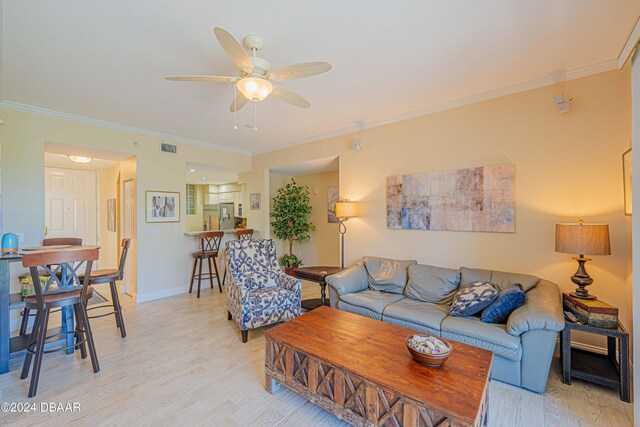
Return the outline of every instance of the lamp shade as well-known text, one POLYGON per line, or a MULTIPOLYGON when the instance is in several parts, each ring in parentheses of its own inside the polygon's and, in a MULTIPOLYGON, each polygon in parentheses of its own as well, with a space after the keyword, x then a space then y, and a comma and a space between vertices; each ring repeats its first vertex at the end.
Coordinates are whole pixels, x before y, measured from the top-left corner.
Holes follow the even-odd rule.
POLYGON ((335 212, 337 218, 349 218, 357 216, 357 203, 353 201, 341 201, 337 202, 336 201, 335 212))
POLYGON ((611 255, 608 224, 589 224, 581 222, 579 223, 556 224, 555 252, 585 255, 611 255))
POLYGON ((247 77, 238 81, 236 84, 237 89, 248 99, 255 102, 264 100, 273 90, 273 86, 268 80, 260 78, 251 77, 247 77))

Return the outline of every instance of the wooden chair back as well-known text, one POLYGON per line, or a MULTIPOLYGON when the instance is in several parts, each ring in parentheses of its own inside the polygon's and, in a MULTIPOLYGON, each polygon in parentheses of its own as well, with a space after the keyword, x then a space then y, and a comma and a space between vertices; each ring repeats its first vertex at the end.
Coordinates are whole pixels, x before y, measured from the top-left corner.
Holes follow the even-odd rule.
POLYGON ((38 251, 24 255, 22 259, 23 267, 29 268, 38 304, 43 309, 44 296, 51 294, 65 293, 82 289, 82 297, 84 298, 89 281, 93 261, 97 260, 99 256, 99 250, 94 248, 72 250, 38 251), (45 283, 41 283, 39 268, 45 271, 49 277, 45 283), (80 279, 78 273, 84 263, 84 284, 80 279))
POLYGON ((205 252, 213 252, 217 253, 220 247, 221 241, 224 235, 224 231, 212 231, 199 234, 201 251, 202 251, 203 256, 205 252))
POLYGON ((254 235, 254 230, 252 229, 240 229, 236 230, 236 240, 252 239, 253 233, 254 235))
POLYGON ((65 245, 78 246, 82 245, 82 238, 64 237, 61 238, 51 238, 43 239, 42 246, 50 246, 65 245))
POLYGON ((121 244, 122 249, 118 267, 119 272, 118 274, 119 280, 122 280, 124 276, 124 271, 126 263, 126 260, 128 252, 130 245, 130 239, 128 238, 123 238, 121 244))

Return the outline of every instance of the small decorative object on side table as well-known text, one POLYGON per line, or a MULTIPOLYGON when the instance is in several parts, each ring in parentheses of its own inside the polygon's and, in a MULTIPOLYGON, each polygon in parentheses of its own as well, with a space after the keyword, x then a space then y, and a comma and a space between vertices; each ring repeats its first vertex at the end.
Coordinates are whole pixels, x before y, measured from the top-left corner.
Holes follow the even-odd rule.
POLYGON ((571 384, 571 378, 575 378, 612 388, 619 388, 620 399, 626 402, 630 402, 629 341, 629 334, 620 322, 615 329, 596 327, 567 321, 560 337, 561 359, 563 380, 564 384, 571 384), (579 349, 571 348, 571 330, 590 333, 607 337, 607 356, 579 349), (618 350, 619 358, 616 358, 616 350, 618 350))
POLYGON ((294 276, 301 279, 318 283, 321 288, 321 298, 303 300, 301 303, 302 308, 309 311, 323 305, 327 305, 326 298, 326 285, 325 278, 342 270, 342 268, 333 266, 316 266, 312 267, 301 267, 294 270, 294 276))

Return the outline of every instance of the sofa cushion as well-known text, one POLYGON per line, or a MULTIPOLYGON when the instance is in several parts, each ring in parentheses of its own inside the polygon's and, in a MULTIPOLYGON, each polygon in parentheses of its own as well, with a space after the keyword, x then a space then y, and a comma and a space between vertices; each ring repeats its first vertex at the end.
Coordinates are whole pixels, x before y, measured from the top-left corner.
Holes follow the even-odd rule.
POLYGON ((405 295, 409 298, 424 302, 450 305, 460 283, 460 274, 459 270, 450 269, 426 265, 415 264, 408 267, 408 282, 405 291, 405 295))
POLYGON ((364 307, 352 305, 342 300, 339 300, 337 307, 341 310, 367 317, 382 321, 382 314, 376 312, 364 307))
POLYGON ((353 306, 362 307, 381 314, 388 305, 405 298, 401 295, 371 290, 365 290, 360 292, 341 295, 340 299, 353 306))
POLYGON ((430 329, 439 334, 441 321, 448 316, 449 307, 440 305, 413 300, 408 298, 405 298, 397 302, 391 304, 386 307, 383 314, 383 319, 390 323, 398 323, 393 320, 398 320, 420 325, 430 329))
POLYGON ((516 285, 500 292, 500 294, 496 300, 482 311, 481 320, 486 323, 506 323, 509 316, 514 310, 523 305, 525 298, 525 294, 519 285, 516 285))
POLYGON ((520 284, 524 292, 527 292, 538 284, 541 280, 537 277, 532 275, 489 270, 463 267, 460 267, 461 277, 460 288, 466 287, 473 283, 480 281, 493 283, 502 291, 516 284, 520 284))
POLYGON ((522 354, 522 348, 520 339, 507 333, 506 329, 506 325, 484 323, 477 317, 458 317, 448 316, 441 322, 441 336, 449 339, 489 350, 500 356, 512 360, 517 361, 521 360, 522 354))
POLYGON ((499 293, 490 282, 476 282, 464 288, 459 290, 454 297, 450 312, 452 316, 469 316, 479 312, 489 305, 498 297, 499 293))
POLYGON ((398 260, 376 257, 363 257, 363 261, 368 274, 369 282, 369 287, 373 290, 398 294, 402 294, 407 283, 407 279, 408 275, 407 270, 410 265, 416 264, 416 260, 398 260))

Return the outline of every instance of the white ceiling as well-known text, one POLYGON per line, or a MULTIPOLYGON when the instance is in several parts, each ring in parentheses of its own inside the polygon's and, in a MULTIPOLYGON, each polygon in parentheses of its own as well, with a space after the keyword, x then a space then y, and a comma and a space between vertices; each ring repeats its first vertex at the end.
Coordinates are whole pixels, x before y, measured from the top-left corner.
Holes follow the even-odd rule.
POLYGON ((296 0, 231 2, 220 0, 159 1, 7 0, 3 1, 3 29, 2 94, 3 100, 188 138, 240 150, 258 151, 402 114, 503 87, 615 59, 640 11, 640 0, 464 0, 448 1, 426 0, 387 1, 381 0, 296 0), (276 67, 307 61, 328 61, 335 67, 327 74, 281 84, 305 96, 312 104, 310 109, 300 109, 272 98, 258 104, 258 133, 244 126, 253 123, 253 105, 248 105, 238 115, 239 130, 233 131, 233 114, 228 111, 233 92, 231 84, 173 82, 162 79, 167 74, 211 74, 234 75, 235 68, 213 36, 213 26, 224 27, 240 40, 247 34, 259 34, 266 42, 261 54, 276 67))
POLYGON ((234 183, 238 181, 238 171, 236 170, 223 168, 200 163, 186 162, 186 184, 213 184, 217 185, 230 183, 234 183))
POLYGON ((90 170, 97 170, 110 168, 118 163, 114 161, 96 158, 92 158, 90 162, 82 164, 80 163, 74 162, 65 154, 60 154, 45 152, 44 154, 45 166, 65 166, 90 170))

